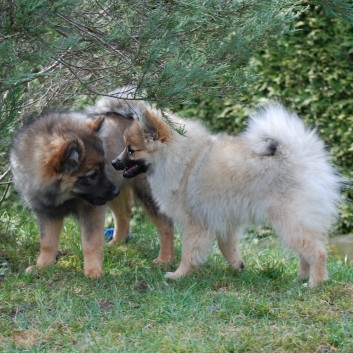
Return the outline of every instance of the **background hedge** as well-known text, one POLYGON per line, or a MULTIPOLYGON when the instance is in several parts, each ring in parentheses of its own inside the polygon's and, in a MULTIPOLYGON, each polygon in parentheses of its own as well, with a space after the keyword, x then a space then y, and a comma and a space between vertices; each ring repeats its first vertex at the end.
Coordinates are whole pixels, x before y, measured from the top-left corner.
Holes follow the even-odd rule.
MULTIPOLYGON (((269 98, 279 100, 292 110, 296 112, 312 127, 316 127, 321 137, 325 141, 335 163, 342 174, 349 179, 353 179, 353 39, 353 27, 351 23, 329 16, 319 6, 308 6, 307 10, 300 15, 295 25, 296 33, 278 39, 277 45, 272 45, 253 58, 249 69, 256 71, 256 79, 247 86, 246 93, 238 100, 223 100, 211 98, 203 98, 194 105, 183 106, 183 114, 204 119, 213 131, 220 131, 237 132, 242 129, 249 111, 269 98)), ((353 231, 353 206, 351 201, 353 195, 349 182, 345 188, 347 202, 341 209, 341 220, 338 225, 339 230, 343 232, 353 231)))
MULTIPOLYGON (((269 42, 268 47, 251 58, 250 65, 242 64, 242 74, 246 80, 240 78, 235 86, 239 86, 231 99, 219 94, 219 98, 194 94, 199 98, 179 100, 185 104, 173 109, 185 115, 203 119, 213 131, 239 132, 243 127, 248 112, 264 100, 277 99, 304 118, 309 125, 316 128, 327 144, 334 162, 342 174, 349 179, 353 179, 352 157, 353 145, 352 123, 353 119, 353 21, 349 17, 351 6, 345 1, 316 1, 330 9, 340 9, 340 17, 333 17, 325 13, 322 6, 317 6, 303 2, 298 7, 300 15, 295 19, 295 34, 280 35, 286 30, 270 31, 260 30, 258 26, 263 15, 256 6, 266 6, 261 2, 252 2, 257 4, 253 10, 250 23, 244 21, 237 28, 246 25, 256 33, 260 31, 267 40, 262 42, 257 35, 248 38, 248 48, 256 47, 260 49, 265 42, 269 42), (270 38, 275 32, 278 38, 275 44, 270 38)), ((58 101, 70 107, 80 108, 97 97, 84 94, 84 90, 75 91, 79 84, 75 77, 68 76, 67 67, 61 63, 47 66, 54 71, 46 72, 45 66, 31 65, 36 56, 28 56, 25 48, 29 45, 28 41, 22 40, 23 24, 18 28, 13 25, 17 23, 14 19, 8 35, 3 35, 4 40, 1 45, 2 60, 6 65, 2 65, 2 82, 10 85, 11 89, 3 85, 0 108, 0 176, 8 169, 8 150, 10 138, 23 112, 36 106, 53 108, 58 101), (11 85, 13 74, 21 75, 24 69, 23 77, 11 85), (60 93, 53 88, 70 89, 70 94, 60 93), (27 60, 34 72, 27 72, 26 66, 27 60), (11 31, 22 29, 14 36, 11 31), (16 61, 11 60, 10 55, 15 55, 16 61), (43 90, 50 95, 41 95, 43 90), (44 70, 44 76, 37 76, 44 70), (18 51, 10 50, 17 47, 18 51)), ((348 183, 345 192, 348 201, 342 208, 340 221, 338 227, 341 232, 350 232, 353 228, 353 207, 350 201, 353 193, 348 183)), ((1 30, 5 29, 8 17, 4 11, 1 17, 1 30)), ((8 184, 3 182, 4 178, 0 182, 0 198, 8 184)), ((65 28, 73 39, 78 34, 71 28, 65 28)), ((226 83, 228 78, 220 75, 215 81, 226 83)), ((222 45, 224 39, 220 35, 219 42, 212 42, 213 46, 222 45)), ((8 196, 9 203, 4 202, 0 205, 6 208, 13 200, 8 196)), ((175 79, 186 77, 173 71, 175 79)), ((44 6, 50 2, 42 0, 35 1, 44 6)), ((116 83, 108 81, 109 87, 114 88, 116 83)), ((244 45, 239 44, 237 48, 243 52, 244 45)), ((105 75, 112 79, 118 75, 105 75)), ((16 12, 19 21, 22 14, 16 12)), ((91 12, 85 14, 89 20, 91 12)), ((18 6, 27 4, 24 0, 18 6)), ((99 71, 99 64, 93 67, 99 71)), ((36 27, 29 21, 32 29, 36 27)), ((73 51, 81 55, 81 51, 73 51)), ((33 40, 38 37, 31 35, 33 40)), ((47 26, 53 24, 47 21, 47 26)), ((39 33, 44 27, 38 29, 39 33)))

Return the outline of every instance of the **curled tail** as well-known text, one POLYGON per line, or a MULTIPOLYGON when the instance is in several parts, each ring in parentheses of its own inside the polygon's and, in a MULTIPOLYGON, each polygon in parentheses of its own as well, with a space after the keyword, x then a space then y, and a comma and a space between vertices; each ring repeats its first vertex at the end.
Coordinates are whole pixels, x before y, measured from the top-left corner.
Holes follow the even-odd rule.
POLYGON ((271 159, 271 166, 277 165, 282 174, 289 178, 293 184, 303 192, 303 204, 311 204, 313 209, 320 207, 321 221, 323 223, 332 217, 336 218, 338 214, 338 205, 341 200, 340 190, 343 183, 343 179, 331 164, 323 142, 317 135, 315 130, 307 128, 302 120, 296 114, 288 112, 280 103, 271 103, 250 115, 248 126, 243 136, 252 151, 258 155, 271 159))
POLYGON ((318 154, 322 154, 326 155, 324 148, 324 144, 317 136, 315 130, 311 130, 306 127, 301 119, 294 113, 288 112, 280 103, 272 102, 251 114, 245 135, 255 152, 261 155, 274 155, 279 152, 298 157, 318 154))

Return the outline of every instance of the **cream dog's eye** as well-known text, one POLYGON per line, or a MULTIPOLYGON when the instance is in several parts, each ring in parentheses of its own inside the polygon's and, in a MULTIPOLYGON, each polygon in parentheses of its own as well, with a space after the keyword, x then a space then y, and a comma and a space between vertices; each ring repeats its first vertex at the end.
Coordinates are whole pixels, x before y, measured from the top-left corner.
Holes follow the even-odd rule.
POLYGON ((132 155, 135 151, 134 151, 130 145, 127 146, 128 153, 132 155))

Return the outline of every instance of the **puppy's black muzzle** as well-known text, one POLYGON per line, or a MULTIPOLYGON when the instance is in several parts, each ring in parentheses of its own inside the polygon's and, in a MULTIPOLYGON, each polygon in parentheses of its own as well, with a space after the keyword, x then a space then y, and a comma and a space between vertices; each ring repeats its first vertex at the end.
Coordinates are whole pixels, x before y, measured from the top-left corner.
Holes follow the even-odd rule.
POLYGON ((98 205, 103 205, 107 202, 112 200, 119 195, 120 191, 121 190, 112 183, 104 190, 105 189, 98 189, 97 192, 93 192, 85 194, 82 194, 81 197, 85 199, 90 203, 93 205, 100 206, 98 205))

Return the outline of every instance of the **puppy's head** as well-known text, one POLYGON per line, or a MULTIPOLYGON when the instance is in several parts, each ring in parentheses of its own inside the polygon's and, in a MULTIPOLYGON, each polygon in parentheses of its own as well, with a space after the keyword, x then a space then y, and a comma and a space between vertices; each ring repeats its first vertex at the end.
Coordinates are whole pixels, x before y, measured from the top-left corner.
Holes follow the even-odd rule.
POLYGON ((94 205, 101 205, 112 199, 118 195, 119 190, 106 175, 103 144, 98 135, 98 132, 103 124, 104 118, 98 117, 94 119, 84 119, 81 121, 75 121, 71 126, 68 119, 66 126, 59 129, 50 142, 42 168, 42 175, 54 181, 58 187, 56 203, 61 203, 71 198, 82 198, 94 205))
POLYGON ((125 149, 121 154, 112 161, 113 167, 118 170, 123 170, 123 176, 126 178, 131 178, 136 176, 139 174, 147 172, 151 163, 157 158, 158 153, 169 141, 171 137, 171 128, 164 120, 160 111, 147 107, 124 133, 125 149))

